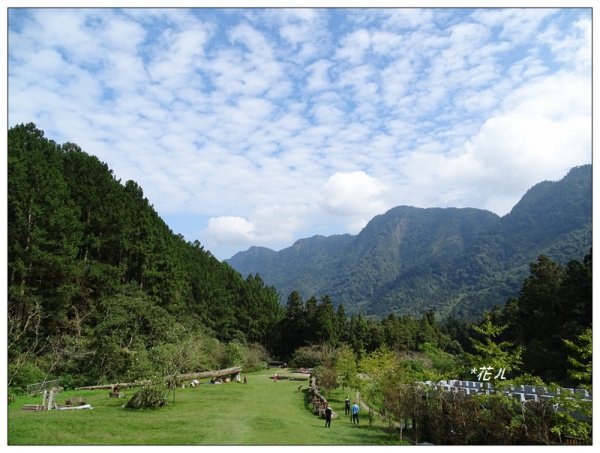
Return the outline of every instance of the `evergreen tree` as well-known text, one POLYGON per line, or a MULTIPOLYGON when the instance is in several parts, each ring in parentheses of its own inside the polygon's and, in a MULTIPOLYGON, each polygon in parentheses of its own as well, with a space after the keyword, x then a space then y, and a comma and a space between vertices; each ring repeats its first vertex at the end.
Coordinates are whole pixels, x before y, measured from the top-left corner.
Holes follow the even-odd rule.
POLYGON ((318 314, 318 304, 317 300, 315 296, 311 296, 306 302, 304 309, 304 317, 306 325, 306 331, 304 335, 305 340, 307 344, 313 343, 317 343, 319 338, 319 334, 318 330, 320 326, 319 327, 318 314))
POLYGON ((315 340, 319 343, 328 343, 334 346, 337 344, 337 339, 336 318, 332 302, 329 296, 325 295, 321 300, 321 302, 318 306, 316 312, 315 326, 316 336, 315 340))
POLYGON ((369 339, 369 330, 368 325, 361 315, 352 315, 350 319, 349 328, 349 343, 352 348, 357 356, 361 356, 365 352, 369 339))
POLYGON ((568 373, 576 385, 591 389, 592 383, 592 329, 587 327, 581 334, 577 336, 576 341, 565 339, 564 342, 569 351, 569 356, 566 358, 569 365, 568 373))
POLYGON ((483 321, 478 325, 473 325, 472 328, 477 335, 471 338, 472 345, 475 352, 474 354, 466 354, 467 360, 472 370, 482 370, 483 373, 487 373, 489 367, 492 380, 501 369, 505 370, 506 374, 505 378, 512 377, 520 368, 522 364, 522 347, 516 346, 510 342, 506 341, 499 341, 499 337, 506 328, 506 325, 496 325, 492 322, 490 314, 486 314, 483 321))
POLYGON ((541 255, 536 263, 531 264, 531 274, 524 282, 518 298, 510 300, 497 317, 502 322, 508 325, 505 337, 521 344, 524 348, 523 357, 524 371, 539 376, 546 382, 568 382, 569 378, 567 370, 569 352, 564 340, 575 341, 578 335, 591 325, 592 288, 591 253, 584 258, 584 262, 570 261, 566 268, 541 255))
POLYGON ((339 304, 336 313, 336 335, 340 343, 347 343, 349 340, 349 336, 348 331, 349 327, 348 320, 343 304, 339 304))
POLYGON ((417 350, 417 336, 419 329, 419 324, 415 319, 408 315, 406 315, 399 319, 391 313, 387 318, 382 321, 385 343, 394 350, 399 351, 413 351, 417 350))
POLYGON ((75 292, 79 270, 73 260, 77 253, 77 244, 81 236, 81 230, 78 220, 77 206, 71 201, 68 186, 63 178, 60 149, 54 142, 44 138, 43 131, 37 130, 33 124, 19 126, 9 131, 8 166, 8 259, 9 281, 8 301, 9 323, 16 323, 21 330, 37 306, 42 310, 43 328, 46 334, 58 332, 66 322, 70 304, 75 292))
POLYGON ((531 276, 524 281, 519 298, 522 337, 525 343, 534 339, 551 337, 556 325, 556 321, 563 320, 563 315, 560 311, 561 306, 559 296, 561 283, 565 275, 564 269, 542 254, 537 262, 531 264, 531 276))
POLYGON ((284 310, 283 317, 278 324, 278 339, 276 349, 278 355, 283 358, 289 358, 294 351, 299 347, 308 343, 306 342, 308 327, 306 321, 304 307, 304 303, 300 295, 297 291, 293 291, 288 297, 286 305, 284 310))

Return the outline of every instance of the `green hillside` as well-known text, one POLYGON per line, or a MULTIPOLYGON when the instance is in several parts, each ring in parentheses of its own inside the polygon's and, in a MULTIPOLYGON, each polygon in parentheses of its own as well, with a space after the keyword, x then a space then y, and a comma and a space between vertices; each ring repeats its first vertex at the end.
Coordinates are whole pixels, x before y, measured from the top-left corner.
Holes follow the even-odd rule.
POLYGON ((493 306, 503 304, 508 297, 514 296, 532 261, 542 253, 563 264, 583 256, 591 246, 591 165, 573 168, 561 181, 540 183, 529 190, 509 214, 503 217, 478 209, 396 207, 372 219, 359 234, 327 237, 318 236, 300 240, 290 247, 277 252, 263 248, 254 248, 237 254, 227 261, 243 275, 259 273, 265 282, 276 287, 282 299, 295 289, 305 298, 317 294, 329 294, 337 304, 343 303, 349 313, 384 316, 390 313, 420 315, 431 309, 441 314, 474 319, 493 306))
POLYGON ((195 349, 211 350, 212 354, 190 354, 188 366, 193 369, 217 368, 214 358, 227 342, 256 343, 268 348, 271 330, 282 314, 276 291, 257 278, 251 277, 244 280, 239 273, 215 258, 198 242, 190 243, 172 232, 145 198, 142 189, 134 181, 120 182, 104 164, 72 143, 60 145, 48 139, 32 124, 13 127, 8 133, 8 340, 9 384, 15 386, 55 373, 79 383, 142 377, 159 362, 167 366, 169 349, 195 338, 195 349))

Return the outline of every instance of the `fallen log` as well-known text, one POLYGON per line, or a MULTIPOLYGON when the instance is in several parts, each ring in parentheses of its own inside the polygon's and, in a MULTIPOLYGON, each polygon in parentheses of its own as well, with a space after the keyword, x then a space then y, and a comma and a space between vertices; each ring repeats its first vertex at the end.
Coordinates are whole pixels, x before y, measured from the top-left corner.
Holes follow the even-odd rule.
MULTIPOLYGON (((309 379, 308 376, 304 375, 295 375, 287 374, 281 375, 283 374, 277 374, 277 379, 280 380, 302 381, 306 381, 309 379)), ((274 375, 269 378, 274 379, 274 375)))
POLYGON ((180 380, 184 380, 212 378, 219 378, 219 377, 235 375, 242 372, 242 367, 237 366, 235 367, 218 370, 200 372, 183 374, 175 376, 180 380))
POLYGON ((76 390, 104 390, 108 389, 112 390, 115 387, 126 388, 147 385, 153 382, 149 380, 145 380, 143 381, 137 381, 129 383, 120 383, 100 385, 91 386, 87 386, 76 388, 76 390))
POLYGON ((48 406, 40 405, 27 404, 22 406, 22 410, 35 411, 46 411, 48 406))
MULTIPOLYGON (((235 375, 242 372, 242 367, 238 366, 225 369, 175 375, 176 379, 181 381, 182 380, 202 379, 209 378, 217 378, 225 376, 235 375)), ((121 387, 119 389, 147 385, 153 382, 149 380, 142 381, 138 381, 129 383, 122 383, 88 386, 76 388, 76 390, 104 390, 108 389, 112 390, 116 387, 121 387)), ((167 376, 165 380, 172 380, 174 376, 167 376)))
POLYGON ((59 410, 74 410, 89 409, 93 409, 93 407, 89 404, 84 404, 86 405, 74 406, 58 406, 54 409, 59 410))

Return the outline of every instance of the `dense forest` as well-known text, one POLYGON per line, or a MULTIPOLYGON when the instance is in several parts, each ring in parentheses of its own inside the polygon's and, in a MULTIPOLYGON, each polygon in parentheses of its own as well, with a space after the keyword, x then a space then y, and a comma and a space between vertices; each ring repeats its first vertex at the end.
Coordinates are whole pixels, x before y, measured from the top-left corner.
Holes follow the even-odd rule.
MULTIPOLYGON (((132 181, 121 184, 106 165, 71 143, 60 145, 48 139, 32 124, 13 127, 8 135, 8 354, 11 384, 43 378, 46 374, 61 375, 78 382, 109 380, 146 372, 151 363, 156 363, 164 345, 174 345, 199 335, 205 343, 217 340, 225 344, 235 340, 270 347, 270 332, 281 314, 277 293, 258 277, 243 278, 226 264, 222 264, 197 242, 191 243, 170 231, 143 195, 142 188, 132 181)), ((217 366, 196 362, 193 366, 217 366)))
MULTIPOLYGON (((304 301, 297 290, 291 292, 282 306, 275 288, 266 285, 258 274, 244 278, 227 264, 220 262, 197 242, 187 242, 164 224, 135 181, 119 182, 107 166, 72 143, 56 144, 32 124, 16 126, 8 131, 8 391, 22 392, 28 384, 58 377, 64 387, 131 380, 238 365, 250 371, 275 358, 289 361, 291 365, 313 367, 325 389, 340 385, 362 389, 375 406, 387 410, 391 417, 406 417, 406 407, 391 404, 411 395, 398 389, 396 383, 446 379, 472 379, 471 369, 486 365, 505 368, 512 382, 591 388, 592 254, 562 265, 542 255, 531 266, 517 297, 508 299, 474 323, 451 317, 441 321, 432 309, 420 316, 391 314, 383 319, 368 318, 360 314, 347 315, 343 304, 337 304, 327 295, 315 295, 304 301), (371 375, 372 381, 359 382, 358 373, 371 375)), ((591 425, 556 414, 554 434, 569 433, 587 441, 591 435, 591 425)), ((552 442, 547 436, 539 439, 524 434, 520 425, 515 442, 552 442)))

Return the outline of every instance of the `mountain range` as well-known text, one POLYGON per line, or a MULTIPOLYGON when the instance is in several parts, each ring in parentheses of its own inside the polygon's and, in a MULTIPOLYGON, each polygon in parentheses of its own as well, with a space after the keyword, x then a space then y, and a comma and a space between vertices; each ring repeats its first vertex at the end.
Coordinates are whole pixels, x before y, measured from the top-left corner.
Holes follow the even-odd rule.
POLYGON ((592 242, 592 166, 574 167, 561 181, 544 181, 530 188, 508 214, 502 217, 488 211, 474 208, 422 208, 399 206, 375 217, 356 235, 315 236, 299 240, 289 247, 277 252, 264 247, 254 247, 236 254, 226 262, 244 276, 258 273, 266 283, 276 288, 283 302, 294 289, 304 297, 329 295, 336 305, 343 304, 347 312, 379 317, 392 313, 398 315, 419 315, 431 309, 443 317, 450 316, 466 319, 474 319, 495 305, 502 305, 510 296, 515 296, 532 263, 543 254, 560 263, 582 258, 590 249, 592 242))

